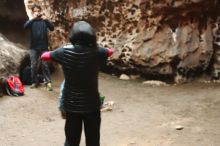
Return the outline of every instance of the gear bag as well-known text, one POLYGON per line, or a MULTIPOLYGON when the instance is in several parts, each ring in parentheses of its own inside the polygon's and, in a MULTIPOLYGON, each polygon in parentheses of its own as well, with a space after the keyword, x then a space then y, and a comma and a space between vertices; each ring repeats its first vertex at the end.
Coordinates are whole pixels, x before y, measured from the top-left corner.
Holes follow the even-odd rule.
POLYGON ((23 85, 31 85, 33 83, 31 75, 31 67, 30 66, 26 66, 23 70, 20 71, 19 77, 23 85))
POLYGON ((6 78, 5 83, 5 89, 6 93, 10 96, 20 96, 24 95, 24 87, 22 83, 19 78, 20 77, 14 76, 10 76, 6 78))
POLYGON ((4 77, 0 77, 0 97, 2 97, 4 93, 4 84, 5 80, 4 77))

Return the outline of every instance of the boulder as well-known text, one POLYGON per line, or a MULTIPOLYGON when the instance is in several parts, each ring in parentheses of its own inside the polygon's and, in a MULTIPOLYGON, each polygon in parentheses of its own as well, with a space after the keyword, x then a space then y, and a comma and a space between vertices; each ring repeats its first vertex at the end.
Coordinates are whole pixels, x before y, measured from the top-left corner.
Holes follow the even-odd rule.
POLYGON ((29 54, 27 53, 29 52, 23 49, 22 49, 12 42, 11 42, 5 37, 0 33, 0 67, 0 77, 9 75, 13 74, 17 74, 19 69, 20 64, 25 55, 29 54))
POLYGON ((86 20, 94 26, 97 32, 99 45, 106 47, 110 47, 114 48, 114 54, 108 61, 108 68, 124 73, 134 72, 139 74, 154 75, 186 77, 195 77, 206 72, 209 68, 213 68, 214 74, 218 74, 219 70, 218 56, 212 61, 213 54, 220 51, 215 51, 214 43, 218 45, 218 34, 215 29, 219 26, 215 26, 216 22, 220 13, 219 6, 219 1, 213 0, 159 0, 155 1, 139 0, 110 0, 106 1, 100 0, 82 0, 76 1, 68 0, 64 1, 56 0, 49 0, 45 1, 39 0, 25 0, 26 7, 29 8, 31 4, 36 3, 40 4, 48 18, 52 20, 56 26, 56 30, 50 34, 51 45, 51 49, 55 49, 68 41, 68 33, 73 23, 79 20, 86 20), (214 65, 216 67, 209 67, 214 65))

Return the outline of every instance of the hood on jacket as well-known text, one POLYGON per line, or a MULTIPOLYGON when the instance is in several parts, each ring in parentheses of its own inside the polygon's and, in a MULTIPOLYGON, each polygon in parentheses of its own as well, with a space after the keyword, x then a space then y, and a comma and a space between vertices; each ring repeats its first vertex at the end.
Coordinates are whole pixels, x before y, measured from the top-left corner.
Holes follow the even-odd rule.
POLYGON ((79 21, 75 23, 74 24, 71 30, 69 38, 70 42, 74 45, 92 46, 96 46, 97 45, 96 42, 97 41, 96 38, 96 34, 94 30, 90 24, 84 21, 79 21))

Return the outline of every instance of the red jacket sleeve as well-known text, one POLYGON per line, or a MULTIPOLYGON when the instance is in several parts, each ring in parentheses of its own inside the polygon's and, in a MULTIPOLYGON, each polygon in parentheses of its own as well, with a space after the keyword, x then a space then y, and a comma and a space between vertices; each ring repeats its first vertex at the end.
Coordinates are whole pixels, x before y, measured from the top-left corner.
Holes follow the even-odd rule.
POLYGON ((113 49, 112 48, 108 48, 108 57, 112 56, 113 52, 113 49))
POLYGON ((46 51, 48 52, 44 52, 41 56, 41 59, 44 61, 51 61, 51 58, 50 51, 46 51))

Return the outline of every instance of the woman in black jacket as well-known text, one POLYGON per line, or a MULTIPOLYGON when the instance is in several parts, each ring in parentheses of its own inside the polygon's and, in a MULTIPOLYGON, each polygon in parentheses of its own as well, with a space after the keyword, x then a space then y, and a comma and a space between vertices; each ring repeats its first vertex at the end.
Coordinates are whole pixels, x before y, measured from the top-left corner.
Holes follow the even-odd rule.
POLYGON ((97 47, 96 36, 95 32, 91 25, 84 21, 79 21, 74 24, 71 31, 69 40, 73 45, 68 47, 63 48, 59 48, 53 51, 44 53, 41 58, 46 61, 49 60, 53 60, 57 62, 62 65, 63 70, 65 79, 64 87, 62 95, 64 100, 64 104, 63 107, 66 113, 66 122, 65 127, 66 141, 65 146, 79 146, 80 141, 81 137, 82 127, 82 123, 84 126, 86 141, 86 146, 100 146, 100 125, 101 121, 100 110, 100 102, 98 88, 98 73, 100 66, 112 53, 112 49, 108 49, 97 47))

